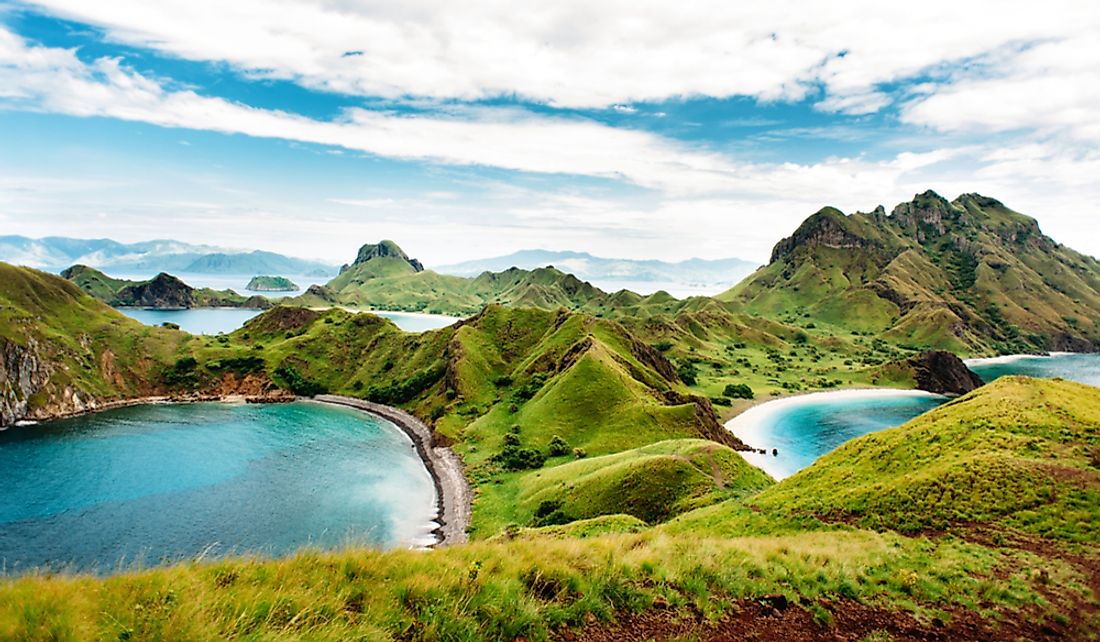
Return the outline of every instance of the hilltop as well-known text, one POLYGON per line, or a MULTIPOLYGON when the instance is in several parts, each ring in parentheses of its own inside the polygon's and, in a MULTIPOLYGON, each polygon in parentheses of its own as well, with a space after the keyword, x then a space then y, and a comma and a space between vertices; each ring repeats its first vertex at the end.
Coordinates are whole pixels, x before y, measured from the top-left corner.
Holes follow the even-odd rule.
POLYGON ((874 529, 907 532, 952 529, 991 529, 1003 532, 1094 546, 1100 545, 1100 389, 1067 381, 1004 377, 965 396, 937 408, 901 426, 852 440, 753 500, 753 505, 765 511, 812 514, 827 520, 854 523, 874 529))
POLYGON ((112 306, 126 306, 169 309, 176 309, 200 307, 233 307, 263 309, 271 307, 271 302, 261 296, 242 296, 231 290, 215 290, 208 288, 193 288, 174 276, 162 272, 146 282, 111 278, 98 270, 82 265, 74 265, 62 271, 61 276, 73 282, 90 295, 112 306))
POLYGON ((1058 244, 1040 232, 1037 222, 991 198, 967 193, 950 202, 930 191, 895 207, 888 215, 881 206, 870 213, 844 214, 834 208, 824 208, 804 221, 793 235, 775 245, 769 264, 717 298, 734 305, 735 309, 780 319, 804 317, 845 329, 876 334, 892 342, 970 353, 1005 353, 1056 350, 1094 351, 1100 348, 1100 262, 1058 244))

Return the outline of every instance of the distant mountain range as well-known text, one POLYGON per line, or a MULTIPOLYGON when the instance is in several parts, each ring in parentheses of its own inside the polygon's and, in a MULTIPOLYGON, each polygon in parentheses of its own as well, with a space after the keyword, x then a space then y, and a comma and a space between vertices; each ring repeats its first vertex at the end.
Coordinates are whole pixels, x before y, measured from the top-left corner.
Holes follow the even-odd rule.
POLYGON ((523 250, 504 256, 475 260, 432 268, 438 273, 458 276, 475 277, 485 272, 503 272, 513 267, 528 270, 551 266, 561 271, 589 281, 642 282, 656 282, 707 285, 719 284, 733 285, 753 272, 760 264, 737 258, 709 260, 695 258, 678 262, 668 262, 656 260, 635 260, 598 257, 584 252, 536 250, 523 250))
POLYGON ((661 291, 645 296, 624 289, 611 293, 555 267, 537 267, 529 270, 511 266, 500 271, 482 271, 475 276, 467 277, 444 274, 425 268, 418 260, 411 258, 393 241, 385 240, 377 244, 364 245, 353 262, 342 267, 339 275, 323 286, 313 285, 302 295, 285 301, 313 307, 323 307, 335 305, 373 309, 436 313, 464 316, 476 314, 487 305, 494 304, 552 310, 563 308, 598 315, 629 315, 640 316, 669 311, 685 305, 666 292, 661 291))
POLYGON ((0 260, 17 265, 23 265, 56 272, 71 265, 80 264, 108 270, 113 273, 156 273, 165 272, 203 274, 235 274, 252 276, 259 274, 333 276, 337 271, 337 266, 263 251, 238 251, 212 246, 190 244, 167 240, 154 240, 127 244, 108 239, 79 239, 63 237, 48 237, 37 239, 20 236, 0 236, 0 260))

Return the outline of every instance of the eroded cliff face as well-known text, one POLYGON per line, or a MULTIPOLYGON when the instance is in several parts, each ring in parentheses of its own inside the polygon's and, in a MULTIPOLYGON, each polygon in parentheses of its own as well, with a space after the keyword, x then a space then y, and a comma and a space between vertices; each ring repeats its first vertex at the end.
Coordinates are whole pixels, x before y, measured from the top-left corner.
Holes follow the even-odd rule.
POLYGON ((43 346, 35 338, 29 338, 24 345, 5 339, 0 339, 0 426, 7 426, 22 420, 40 420, 82 412, 97 408, 100 400, 69 385, 56 385, 52 379, 56 369, 43 346))
POLYGON ((42 391, 49 379, 50 371, 37 354, 37 342, 31 339, 25 347, 5 339, 0 339, 0 425, 9 425, 27 416, 30 398, 42 391))

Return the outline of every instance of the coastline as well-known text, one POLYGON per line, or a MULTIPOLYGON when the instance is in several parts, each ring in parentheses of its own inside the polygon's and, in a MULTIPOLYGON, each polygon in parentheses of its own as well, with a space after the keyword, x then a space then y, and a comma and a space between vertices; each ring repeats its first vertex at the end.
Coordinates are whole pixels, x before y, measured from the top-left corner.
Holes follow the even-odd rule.
POLYGON ((869 399, 897 398, 902 397, 911 398, 946 399, 945 395, 914 389, 884 388, 847 388, 834 390, 806 392, 760 400, 723 423, 723 427, 745 443, 751 449, 737 452, 747 463, 762 470, 777 481, 794 474, 781 463, 777 462, 775 453, 769 454, 768 448, 761 448, 760 443, 767 443, 765 427, 772 424, 775 416, 803 405, 810 405, 826 400, 842 402, 869 399))
POLYGON ((429 472, 436 490, 438 528, 434 531, 440 539, 434 546, 448 546, 467 542, 466 530, 470 522, 472 494, 470 487, 464 476, 462 462, 450 448, 432 445, 431 431, 423 422, 404 410, 350 397, 326 394, 313 397, 312 401, 354 408, 375 415, 393 423, 409 437, 429 472))
POLYGON ((1042 359, 1083 354, 1088 354, 1090 353, 1063 351, 1049 351, 1051 352, 1034 354, 1024 353, 1007 355, 1003 355, 992 357, 979 357, 964 359, 962 360, 968 367, 974 365, 980 366, 1011 363, 1016 361, 1030 359, 1042 359))
POLYGON ((722 425, 743 440, 756 436, 760 424, 776 413, 801 405, 818 402, 825 399, 845 401, 886 397, 914 397, 937 398, 946 396, 921 390, 896 388, 845 388, 833 390, 808 392, 766 399, 752 405, 728 420, 722 425))
POLYGON ((77 417, 116 409, 142 405, 173 403, 192 403, 215 402, 238 403, 289 403, 299 399, 292 395, 255 395, 233 394, 194 394, 192 395, 170 395, 148 396, 86 403, 82 407, 51 413, 45 416, 25 416, 14 422, 11 426, 30 426, 40 423, 77 417))
POLYGON ((430 429, 414 416, 400 409, 350 397, 335 395, 318 395, 314 397, 301 397, 290 395, 194 394, 148 396, 99 402, 79 408, 37 417, 23 417, 9 426, 0 426, 0 431, 12 427, 32 427, 39 423, 71 418, 132 406, 179 403, 241 403, 258 404, 309 401, 353 408, 382 418, 392 423, 410 438, 435 487, 437 508, 437 527, 431 531, 438 539, 432 546, 448 546, 468 541, 466 531, 471 519, 472 491, 463 473, 464 467, 459 457, 449 447, 433 446, 430 429))

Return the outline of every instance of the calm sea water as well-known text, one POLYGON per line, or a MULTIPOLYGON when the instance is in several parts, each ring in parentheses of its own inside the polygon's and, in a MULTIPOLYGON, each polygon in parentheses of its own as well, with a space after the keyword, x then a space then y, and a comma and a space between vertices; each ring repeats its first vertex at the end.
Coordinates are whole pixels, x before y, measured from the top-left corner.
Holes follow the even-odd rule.
POLYGON ((0 564, 8 573, 37 566, 64 567, 105 572, 123 566, 244 552, 278 556, 308 545, 328 549, 351 545, 387 548, 431 543, 436 509, 433 483, 408 438, 389 422, 354 410, 306 402, 254 405, 217 403, 145 405, 1 431, 0 435, 0 564))
MULTIPOLYGON (((725 425, 749 446, 767 449, 767 454, 743 453, 747 460, 763 469, 777 479, 785 478, 810 465, 819 457, 855 437, 899 425, 945 402, 949 398, 916 391, 871 390, 826 392, 783 399, 755 406, 725 425)), ((1049 357, 1015 357, 973 361, 967 364, 987 382, 1006 375, 1024 375, 1038 377, 1057 377, 1100 386, 1100 354, 1057 354, 1049 357)))
MULTIPOLYGON (((229 308, 205 308, 178 310, 164 310, 126 307, 117 309, 122 313, 148 325, 160 325, 166 322, 176 323, 182 329, 193 334, 208 334, 229 333, 243 326, 245 322, 261 312, 257 310, 229 308)), ((372 314, 390 319, 400 328, 408 332, 419 332, 441 328, 453 324, 458 318, 448 316, 412 313, 379 311, 372 314)))

